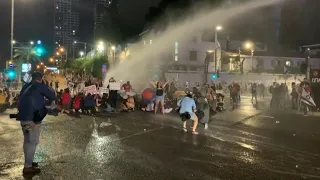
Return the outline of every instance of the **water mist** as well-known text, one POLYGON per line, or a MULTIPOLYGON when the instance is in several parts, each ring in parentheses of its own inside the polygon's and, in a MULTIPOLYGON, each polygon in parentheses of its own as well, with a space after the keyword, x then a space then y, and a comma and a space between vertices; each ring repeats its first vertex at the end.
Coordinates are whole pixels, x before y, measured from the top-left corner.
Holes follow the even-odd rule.
MULTIPOLYGON (((210 10, 206 9, 198 10, 196 14, 188 18, 181 23, 169 26, 167 29, 159 34, 153 34, 148 36, 147 39, 152 39, 152 45, 142 46, 137 45, 129 49, 133 57, 121 63, 117 66, 111 68, 108 72, 104 83, 107 83, 110 77, 115 77, 116 80, 131 81, 134 86, 142 86, 148 83, 147 79, 152 79, 152 75, 146 71, 150 70, 150 64, 154 64, 154 62, 165 63, 162 55, 165 53, 171 52, 174 46, 174 42, 177 41, 181 42, 186 41, 200 32, 207 30, 212 30, 212 28, 219 24, 223 24, 228 21, 237 16, 242 15, 255 9, 272 5, 279 3, 284 0, 253 0, 245 3, 230 7, 222 7, 218 9, 210 10)), ((141 42, 136 44, 142 44, 141 42)))

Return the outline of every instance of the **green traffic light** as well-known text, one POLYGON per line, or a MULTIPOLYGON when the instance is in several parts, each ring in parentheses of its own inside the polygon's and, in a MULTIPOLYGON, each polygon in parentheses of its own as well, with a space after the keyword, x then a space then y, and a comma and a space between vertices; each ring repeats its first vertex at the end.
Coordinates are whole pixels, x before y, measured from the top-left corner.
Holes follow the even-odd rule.
POLYGON ((216 73, 215 75, 214 73, 212 76, 212 79, 216 79, 217 77, 216 73))
POLYGON ((13 70, 8 70, 10 71, 6 71, 8 72, 6 73, 8 77, 8 79, 12 80, 15 79, 16 79, 16 72, 13 70))

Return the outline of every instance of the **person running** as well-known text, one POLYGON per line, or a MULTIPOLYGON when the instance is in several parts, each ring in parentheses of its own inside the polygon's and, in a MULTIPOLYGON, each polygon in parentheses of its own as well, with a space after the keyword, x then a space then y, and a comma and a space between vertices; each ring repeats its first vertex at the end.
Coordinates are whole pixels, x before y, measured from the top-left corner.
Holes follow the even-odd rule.
POLYGON ((160 82, 157 82, 155 85, 154 83, 150 81, 150 82, 154 87, 156 90, 156 94, 155 107, 154 111, 156 115, 159 106, 159 102, 161 106, 161 110, 163 115, 165 114, 164 107, 164 99, 165 95, 164 91, 164 87, 167 85, 168 81, 167 81, 163 84, 161 86, 160 82))

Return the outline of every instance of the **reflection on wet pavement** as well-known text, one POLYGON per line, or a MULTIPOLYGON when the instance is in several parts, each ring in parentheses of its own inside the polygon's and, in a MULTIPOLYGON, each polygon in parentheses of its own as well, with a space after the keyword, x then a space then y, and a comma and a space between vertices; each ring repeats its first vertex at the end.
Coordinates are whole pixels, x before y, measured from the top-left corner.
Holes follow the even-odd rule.
MULTIPOLYGON (((42 169, 42 173, 31 179, 114 179, 206 179, 301 179, 315 179, 320 178, 320 159, 319 134, 313 126, 319 125, 313 118, 292 120, 289 114, 257 111, 249 113, 250 118, 244 118, 237 121, 233 119, 234 114, 230 113, 229 119, 226 117, 213 119, 207 131, 199 126, 200 135, 194 136, 190 132, 186 133, 181 131, 181 120, 176 116, 167 116, 148 114, 137 112, 116 117, 84 117, 70 121, 64 116, 59 116, 59 120, 49 119, 43 125, 40 143, 35 157, 42 169), (225 118, 227 122, 220 122, 225 118), (277 125, 275 121, 282 121, 277 125), (303 119, 305 124, 301 125, 303 119)), ((10 125, 7 131, 2 130, 0 136, 0 179, 23 179, 21 172, 23 164, 22 143, 22 135, 19 129, 19 124, 5 119, 5 123, 10 125)), ((242 116, 243 109, 237 112, 242 116)))

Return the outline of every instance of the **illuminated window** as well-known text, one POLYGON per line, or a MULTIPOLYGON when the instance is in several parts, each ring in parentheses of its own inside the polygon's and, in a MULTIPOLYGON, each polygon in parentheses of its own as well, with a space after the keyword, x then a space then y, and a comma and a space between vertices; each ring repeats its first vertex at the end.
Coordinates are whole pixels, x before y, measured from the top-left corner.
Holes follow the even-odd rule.
POLYGON ((178 55, 175 55, 175 61, 178 61, 178 55))
POLYGON ((175 57, 175 61, 178 61, 179 49, 179 44, 176 40, 175 45, 175 51, 174 49, 175 57))

